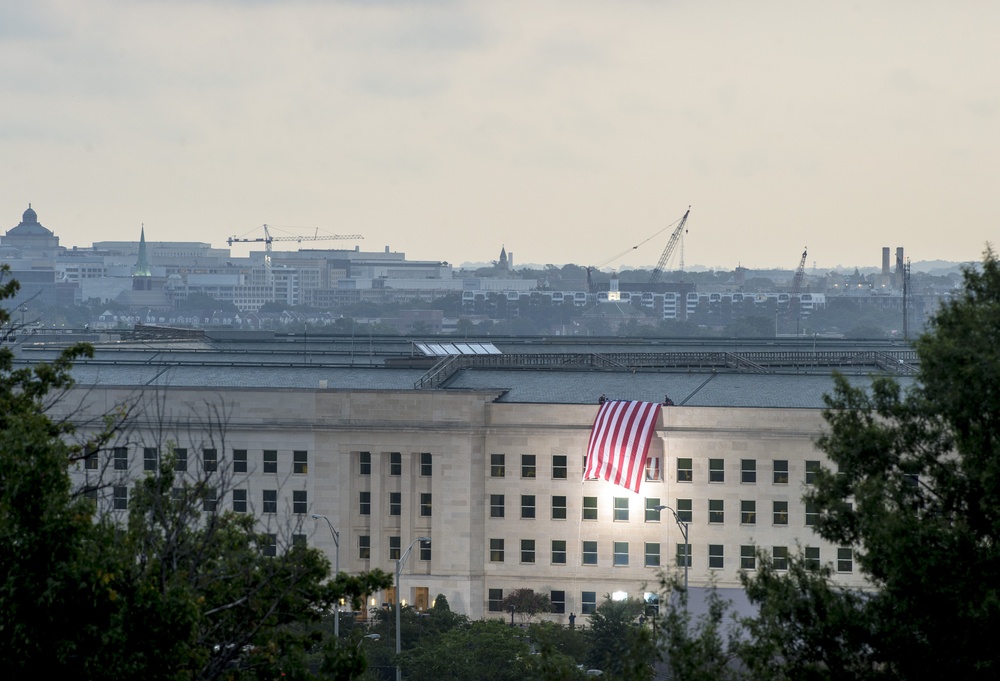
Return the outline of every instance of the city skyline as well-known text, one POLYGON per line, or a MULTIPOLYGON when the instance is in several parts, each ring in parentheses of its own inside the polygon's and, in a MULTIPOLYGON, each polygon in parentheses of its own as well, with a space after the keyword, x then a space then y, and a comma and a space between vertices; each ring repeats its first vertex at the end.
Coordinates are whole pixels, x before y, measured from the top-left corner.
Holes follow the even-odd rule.
POLYGON ((363 233, 362 251, 401 250, 411 258, 483 263, 505 246, 519 263, 601 264, 623 269, 653 265, 669 236, 668 228, 692 205, 684 256, 688 266, 795 269, 803 246, 809 249, 808 268, 877 266, 882 246, 903 246, 912 260, 978 261, 1000 215, 991 192, 997 174, 1000 77, 992 68, 998 7, 894 2, 859 8, 802 6, 799 2, 644 3, 298 2, 42 3, 0 8, 0 94, 11 104, 0 115, 2 231, 12 228, 29 201, 65 245, 136 239, 143 223, 150 241, 202 241, 221 248, 229 236, 248 235, 265 223, 300 233, 363 233))

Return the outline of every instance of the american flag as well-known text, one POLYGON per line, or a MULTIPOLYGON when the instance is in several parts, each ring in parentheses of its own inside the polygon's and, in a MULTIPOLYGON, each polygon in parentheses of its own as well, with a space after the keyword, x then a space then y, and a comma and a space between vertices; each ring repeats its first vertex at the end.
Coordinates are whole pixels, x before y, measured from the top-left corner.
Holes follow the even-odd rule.
POLYGON ((659 418, 661 407, 659 403, 631 401, 607 401, 601 405, 591 431, 584 474, 584 479, 602 478, 638 493, 645 466, 646 457, 651 439, 659 418))

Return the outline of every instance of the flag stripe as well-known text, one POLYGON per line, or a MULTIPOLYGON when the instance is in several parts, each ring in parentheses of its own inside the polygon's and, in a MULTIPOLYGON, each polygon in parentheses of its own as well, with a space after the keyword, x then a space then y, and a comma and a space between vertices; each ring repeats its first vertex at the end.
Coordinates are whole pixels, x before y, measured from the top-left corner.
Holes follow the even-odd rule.
POLYGON ((583 479, 602 478, 638 493, 645 465, 647 452, 660 415, 661 405, 657 403, 615 400, 602 404, 594 421, 588 445, 587 458, 583 479))

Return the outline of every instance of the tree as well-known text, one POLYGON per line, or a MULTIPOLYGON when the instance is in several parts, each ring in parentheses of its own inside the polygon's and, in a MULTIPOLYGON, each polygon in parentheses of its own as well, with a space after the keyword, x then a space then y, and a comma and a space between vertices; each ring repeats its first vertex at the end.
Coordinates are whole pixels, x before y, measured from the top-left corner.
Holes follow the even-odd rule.
POLYGON ((607 596, 590 617, 590 652, 587 659, 589 667, 598 669, 616 679, 627 681, 647 681, 653 678, 653 664, 657 657, 656 646, 651 629, 641 625, 638 620, 645 610, 645 603, 641 600, 630 598, 616 602, 607 596))
POLYGON ((502 609, 506 612, 511 612, 512 608, 516 616, 524 623, 529 623, 537 614, 551 612, 551 603, 550 598, 547 594, 534 592, 531 588, 520 588, 510 592, 501 602, 502 609))

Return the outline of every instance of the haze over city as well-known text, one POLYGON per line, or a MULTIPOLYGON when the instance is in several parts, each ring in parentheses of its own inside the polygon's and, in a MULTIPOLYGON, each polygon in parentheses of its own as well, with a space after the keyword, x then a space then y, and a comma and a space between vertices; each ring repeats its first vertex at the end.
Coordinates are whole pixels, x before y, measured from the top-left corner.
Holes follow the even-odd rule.
MULTIPOLYGON (((150 241, 191 240, 222 246, 230 235, 257 235, 263 222, 294 233, 363 234, 362 250, 394 249, 416 258, 482 262, 494 258, 503 244, 521 262, 598 264, 664 230, 692 206, 684 256, 689 265, 793 268, 806 245, 811 267, 876 265, 881 246, 903 246, 912 260, 978 260, 988 239, 997 242, 1000 87, 995 36, 1000 6, 991 3, 891 2, 864 5, 718 2, 340 2, 219 0, 195 2, 37 2, 0 5, 0 188, 0 229, 11 229, 29 201, 66 246, 137 238, 142 223, 150 241)), ((666 232, 608 265, 623 268, 654 264, 670 233, 666 232)))

